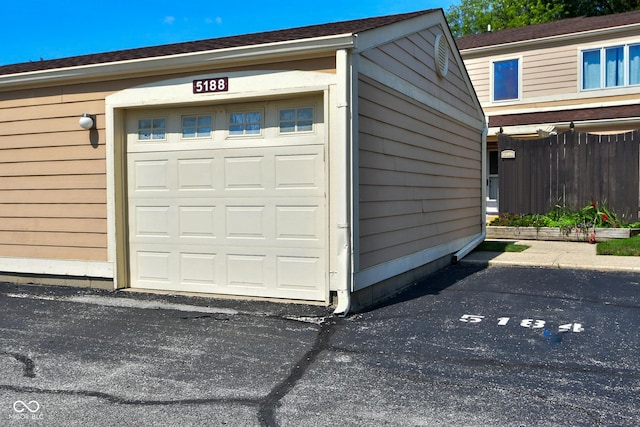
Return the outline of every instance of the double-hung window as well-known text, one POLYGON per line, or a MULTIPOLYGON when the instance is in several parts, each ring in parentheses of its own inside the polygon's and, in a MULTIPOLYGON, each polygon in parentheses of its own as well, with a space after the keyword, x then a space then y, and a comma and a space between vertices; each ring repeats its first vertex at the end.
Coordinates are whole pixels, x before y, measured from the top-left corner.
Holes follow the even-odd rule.
POLYGON ((581 61, 582 81, 581 88, 584 90, 621 87, 640 84, 640 44, 633 45, 624 45, 585 50, 581 54, 581 61))
POLYGON ((517 100, 520 96, 520 60, 516 58, 517 59, 511 59, 496 61, 492 62, 492 84, 493 82, 492 97, 492 101, 498 101, 517 100))

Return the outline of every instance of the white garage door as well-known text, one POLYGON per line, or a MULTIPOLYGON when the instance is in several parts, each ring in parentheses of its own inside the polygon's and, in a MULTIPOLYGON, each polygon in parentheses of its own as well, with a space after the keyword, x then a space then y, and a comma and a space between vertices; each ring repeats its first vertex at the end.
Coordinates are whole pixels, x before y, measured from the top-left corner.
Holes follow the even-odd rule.
POLYGON ((327 300, 326 254, 325 138, 320 99, 303 100, 178 109, 129 112, 127 117, 128 195, 130 266, 131 287, 314 300, 327 300))

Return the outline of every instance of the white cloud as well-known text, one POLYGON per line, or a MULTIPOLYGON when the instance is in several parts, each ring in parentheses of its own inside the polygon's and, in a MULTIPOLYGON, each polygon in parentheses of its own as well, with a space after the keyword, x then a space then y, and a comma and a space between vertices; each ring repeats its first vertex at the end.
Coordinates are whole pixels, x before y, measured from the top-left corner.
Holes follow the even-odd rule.
POLYGON ((163 23, 165 24, 172 25, 175 21, 175 17, 173 16, 166 16, 164 19, 163 23))
POLYGON ((209 17, 205 18, 205 23, 209 25, 214 23, 217 24, 221 24, 222 22, 222 18, 218 16, 213 19, 209 17))

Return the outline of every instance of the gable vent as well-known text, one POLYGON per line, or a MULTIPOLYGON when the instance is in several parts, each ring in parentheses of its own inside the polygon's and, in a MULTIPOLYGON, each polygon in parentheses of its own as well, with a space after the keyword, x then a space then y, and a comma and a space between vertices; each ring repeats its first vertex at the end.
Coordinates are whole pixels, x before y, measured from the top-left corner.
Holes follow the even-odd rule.
POLYGON ((448 71, 449 53, 449 47, 446 38, 441 34, 437 34, 434 45, 434 55, 436 64, 436 68, 437 74, 441 77, 445 77, 448 71))

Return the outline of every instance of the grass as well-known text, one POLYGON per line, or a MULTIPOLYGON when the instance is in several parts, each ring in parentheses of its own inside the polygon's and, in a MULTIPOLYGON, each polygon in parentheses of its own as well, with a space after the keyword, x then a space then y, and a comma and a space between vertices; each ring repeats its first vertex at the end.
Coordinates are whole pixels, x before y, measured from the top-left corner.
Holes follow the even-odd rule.
POLYGON ((475 251, 501 252, 521 252, 525 250, 531 246, 525 245, 521 245, 508 242, 492 241, 485 241, 475 248, 475 251))
POLYGON ((624 239, 616 239, 600 242, 597 245, 597 254, 600 255, 632 256, 640 256, 640 235, 624 239))

